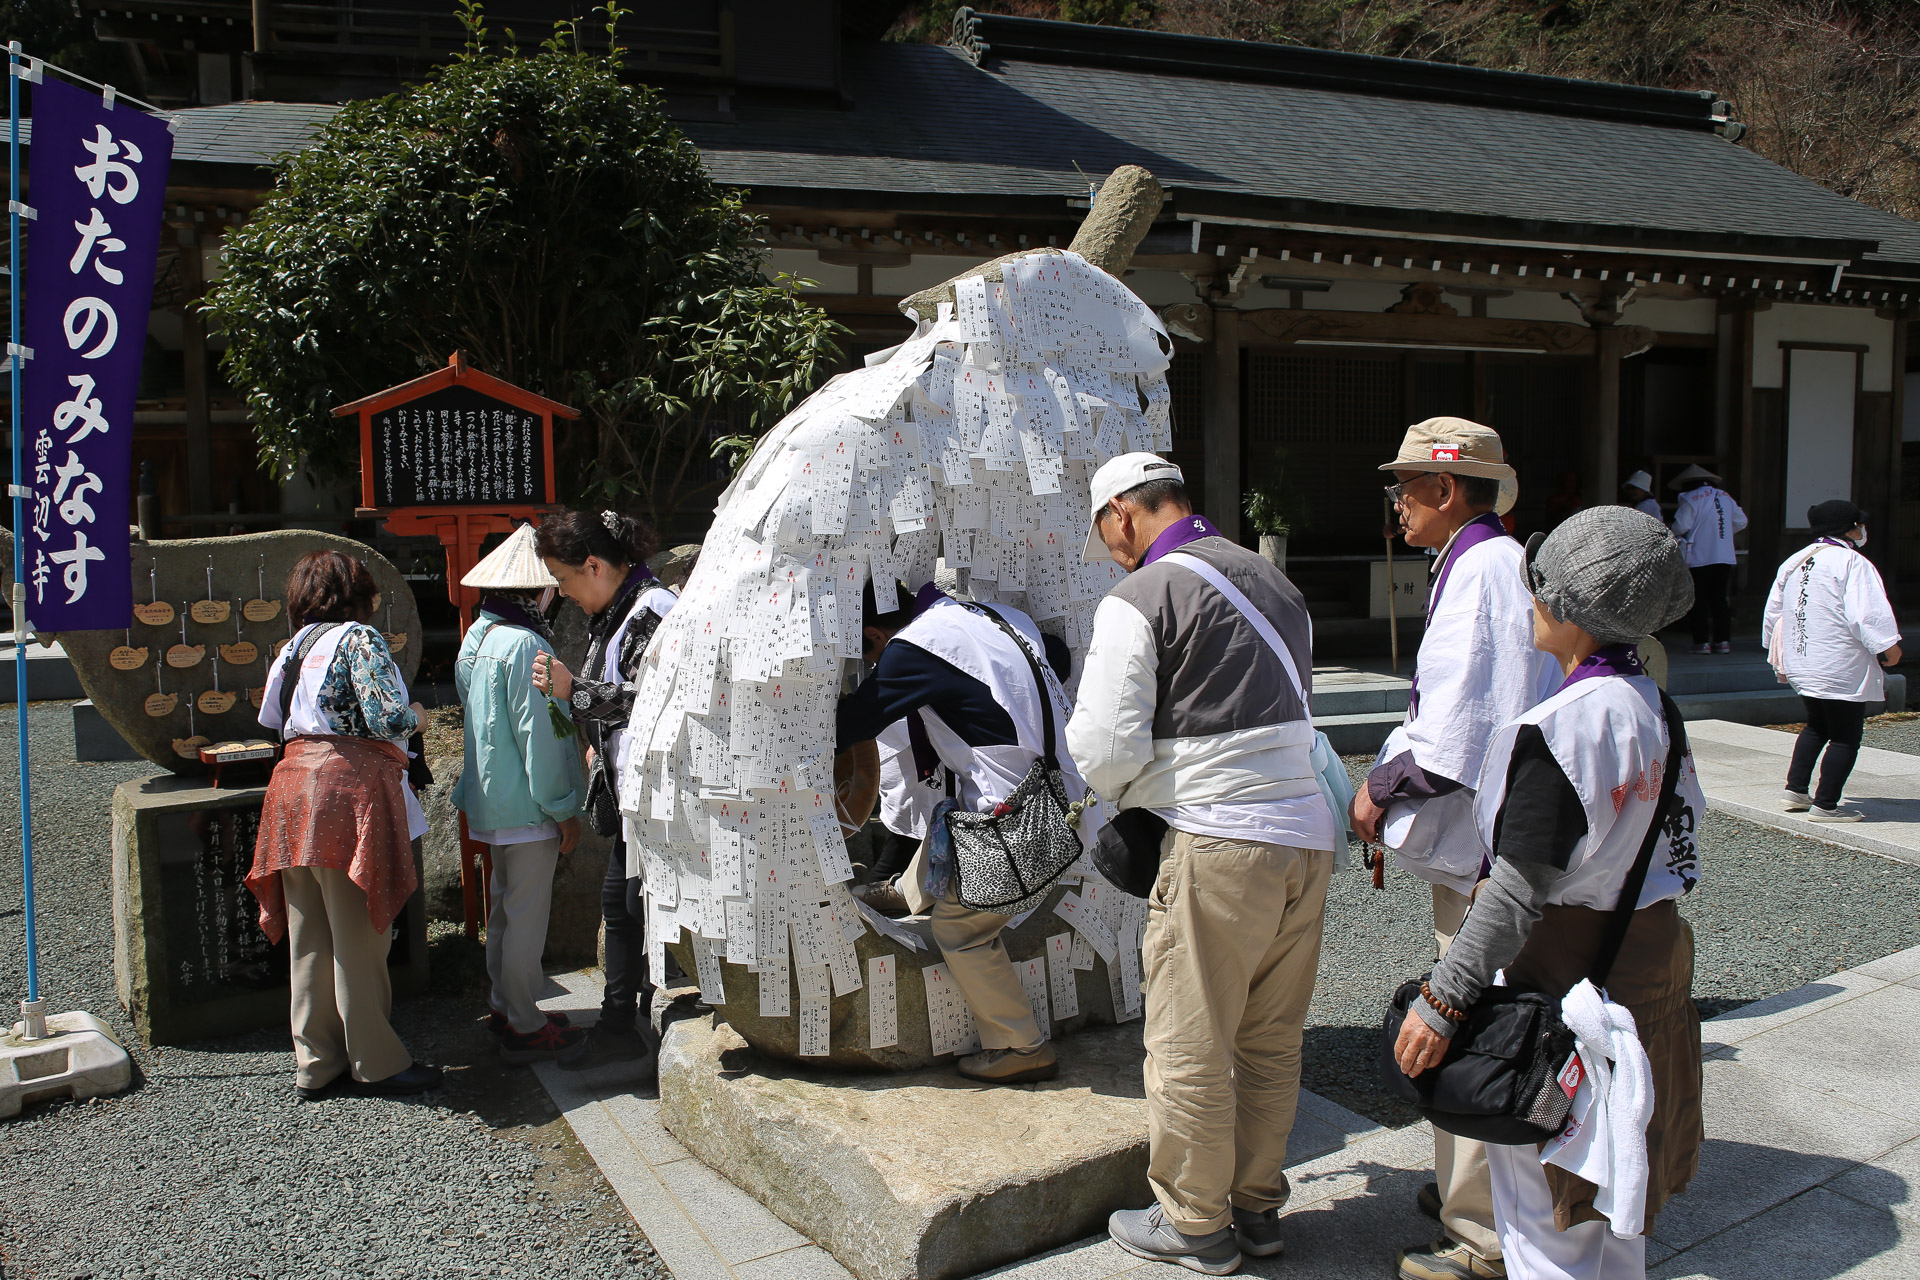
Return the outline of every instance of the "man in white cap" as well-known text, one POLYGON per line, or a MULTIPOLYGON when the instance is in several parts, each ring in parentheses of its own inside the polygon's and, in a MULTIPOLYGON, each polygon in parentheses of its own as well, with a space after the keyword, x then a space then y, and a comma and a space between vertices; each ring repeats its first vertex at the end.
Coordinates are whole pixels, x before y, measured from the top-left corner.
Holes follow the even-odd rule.
POLYGON ((536 1004, 557 858, 577 846, 586 789, 578 737, 564 704, 535 690, 532 678, 536 655, 553 653, 552 631, 543 613, 557 584, 536 552, 534 530, 523 524, 461 580, 483 593, 476 619, 466 633, 456 660, 455 681, 464 709, 465 765, 453 793, 453 803, 466 815, 469 837, 493 846, 486 962, 491 984, 489 1023, 505 1062, 521 1064, 555 1059, 584 1038, 561 1014, 547 1015, 536 1004))
POLYGON ((1658 500, 1652 496, 1653 480, 1648 472, 1642 469, 1631 473, 1622 484, 1624 504, 1657 519, 1665 520, 1658 500))
MULTIPOLYGON (((1410 427, 1397 456, 1379 469, 1395 476, 1388 490, 1408 544, 1437 551, 1406 721, 1390 737, 1352 805, 1352 830, 1363 839, 1394 848, 1399 865, 1432 885, 1435 937, 1443 956, 1465 917, 1486 854, 1473 817, 1474 791, 1486 748, 1501 726, 1551 694, 1562 679, 1556 663, 1533 646, 1533 603, 1520 573, 1524 550, 1499 520, 1517 496, 1516 476, 1493 429, 1467 420, 1441 416, 1410 427)), ((1440 1221, 1447 1234, 1431 1245, 1401 1251, 1398 1272, 1406 1280, 1467 1280, 1504 1275, 1483 1144, 1436 1131, 1436 1182, 1420 1192, 1421 1208, 1440 1221)))
POLYGON ((1098 606, 1066 742, 1083 777, 1148 849, 1158 834, 1159 872, 1148 906, 1144 945, 1146 1083, 1153 1206, 1112 1215, 1109 1234, 1128 1252, 1210 1274, 1228 1274, 1246 1253, 1270 1256, 1283 1249, 1279 1213, 1290 1192, 1283 1170, 1298 1097, 1303 1026, 1316 975, 1337 828, 1311 764, 1311 625, 1302 596, 1278 568, 1229 541, 1193 509, 1179 467, 1151 453, 1131 453, 1111 459, 1094 474, 1085 561, 1111 558, 1130 573, 1098 606))
POLYGON ((1733 535, 1746 528, 1749 520, 1730 494, 1718 487, 1721 477, 1693 463, 1668 482, 1680 493, 1671 528, 1680 542, 1695 585, 1695 602, 1689 617, 1693 635, 1692 653, 1732 653, 1729 591, 1737 558, 1733 535))

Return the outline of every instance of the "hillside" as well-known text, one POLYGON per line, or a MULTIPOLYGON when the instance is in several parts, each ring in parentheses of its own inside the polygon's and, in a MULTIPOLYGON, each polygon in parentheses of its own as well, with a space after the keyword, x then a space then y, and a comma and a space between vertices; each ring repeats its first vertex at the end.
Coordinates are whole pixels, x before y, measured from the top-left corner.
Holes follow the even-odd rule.
MULTIPOLYGON (((1380 54, 1603 80, 1712 91, 1732 104, 1732 116, 1750 127, 1741 144, 1836 191, 1907 217, 1920 216, 1920 4, 1906 0, 1417 0, 976 0, 978 10, 1380 54)), ((897 40, 945 40, 952 9, 937 3, 907 8, 890 33, 897 40)))

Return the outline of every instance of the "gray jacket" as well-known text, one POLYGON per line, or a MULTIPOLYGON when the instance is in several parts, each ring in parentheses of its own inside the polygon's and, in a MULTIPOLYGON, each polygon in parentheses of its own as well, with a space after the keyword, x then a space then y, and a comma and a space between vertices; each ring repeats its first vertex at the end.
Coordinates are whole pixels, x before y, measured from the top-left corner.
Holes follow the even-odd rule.
MULTIPOLYGON (((1227 802, 1254 803, 1312 795, 1318 790, 1310 759, 1314 730, 1284 665, 1234 605, 1196 573, 1162 559, 1129 575, 1099 605, 1067 736, 1068 747, 1089 786, 1119 808, 1158 808, 1227 802)), ((1311 695, 1311 626, 1304 600, 1287 578, 1262 558, 1221 538, 1209 536, 1178 548, 1208 563, 1240 590, 1278 631, 1311 695)))

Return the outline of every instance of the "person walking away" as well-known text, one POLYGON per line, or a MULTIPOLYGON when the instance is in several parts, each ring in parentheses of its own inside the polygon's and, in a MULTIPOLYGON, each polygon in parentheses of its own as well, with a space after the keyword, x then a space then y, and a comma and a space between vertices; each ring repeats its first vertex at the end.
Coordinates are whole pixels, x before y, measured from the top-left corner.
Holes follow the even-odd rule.
POLYGON ((1438 1065, 1462 1019, 1502 971, 1506 987, 1553 996, 1581 1038, 1581 1062, 1600 1089, 1584 1121, 1598 1137, 1586 1152, 1557 1138, 1545 1147, 1488 1144, 1495 1214, 1508 1275, 1518 1280, 1644 1280, 1645 1228, 1696 1173, 1702 1139, 1700 1024, 1691 995, 1695 940, 1676 903, 1699 878, 1697 828, 1705 807, 1690 752, 1682 753, 1670 809, 1662 785, 1675 736, 1684 745, 1684 732, 1636 661, 1630 640, 1676 621, 1692 603, 1692 584, 1678 540, 1649 516, 1616 506, 1587 510, 1527 544, 1526 573, 1535 600, 1537 642, 1564 674, 1561 690, 1501 729, 1488 751, 1474 813, 1492 853, 1491 870, 1466 921, 1400 1028, 1394 1058, 1410 1077, 1438 1065), (1623 940, 1599 991, 1588 981, 1650 826, 1657 835, 1623 940), (1606 1180, 1605 1210, 1596 1203, 1598 1187, 1574 1168, 1606 1180), (1615 1059, 1607 1082, 1591 1067, 1607 1056, 1615 1059))
POLYGON ((538 557, 533 527, 522 524, 462 579, 462 585, 483 591, 478 614, 464 638, 455 663, 455 681, 464 710, 465 766, 452 794, 453 803, 467 816, 469 837, 491 846, 490 908, 486 928, 490 1026, 504 1061, 517 1065, 553 1059, 585 1039, 562 1013, 546 1014, 537 1006, 554 876, 559 857, 577 847, 585 788, 576 729, 563 705, 532 688, 535 658, 553 653, 553 635, 544 615, 557 583, 538 557))
POLYGON ((378 611, 381 596, 365 566, 339 551, 309 552, 294 565, 284 592, 290 619, 300 627, 270 668, 258 717, 261 727, 280 733, 286 745, 266 790, 247 886, 260 904, 260 929, 275 943, 287 937, 290 954, 290 1012, 299 1096, 312 1101, 343 1091, 388 1095, 416 1094, 440 1085, 440 1069, 417 1063, 391 1027, 392 988, 387 963, 391 927, 419 883, 411 842, 427 832, 427 822, 407 779, 407 741, 424 720, 424 710, 411 700, 382 634, 368 623, 378 611))
POLYGON ((1622 484, 1623 504, 1657 519, 1664 519, 1664 514, 1657 499, 1652 496, 1653 480, 1649 473, 1645 469, 1633 471, 1622 484))
MULTIPOLYGON (((1361 840, 1393 846, 1399 866, 1431 885, 1434 934, 1438 953, 1444 957, 1465 916, 1485 852, 1471 812, 1485 751, 1498 727, 1549 695, 1558 684, 1557 666, 1532 646, 1532 605, 1519 574, 1523 550, 1497 517, 1517 498, 1517 478, 1493 429, 1463 419, 1442 417, 1410 426, 1395 458, 1382 466, 1396 481, 1388 490, 1408 545, 1436 550, 1424 629, 1420 641, 1405 722, 1392 733, 1351 806, 1351 827, 1361 840)), ((1418 1205, 1442 1225, 1445 1234, 1429 1244, 1401 1250, 1396 1263, 1403 1280, 1472 1280, 1503 1275, 1483 1144, 1443 1132, 1435 1132, 1435 1182, 1421 1189, 1418 1205)))
POLYGON ((1777 572, 1765 608, 1761 637, 1778 675, 1802 697, 1807 720, 1796 741, 1786 781, 1787 812, 1807 811, 1816 822, 1853 822, 1864 816, 1856 809, 1840 809, 1842 791, 1856 761, 1868 705, 1885 701, 1884 671, 1901 661, 1900 632, 1877 568, 1859 551, 1867 542, 1867 512, 1842 498, 1811 506, 1807 515, 1815 543, 1787 557, 1777 572), (1811 790, 1815 762, 1822 763, 1818 791, 1811 790))
POLYGON ((536 531, 536 547, 561 593, 587 613, 589 644, 579 676, 552 654, 534 656, 533 688, 569 704, 588 746, 588 810, 608 813, 612 843, 601 896, 605 941, 605 985, 600 1016, 583 1041, 564 1052, 558 1063, 564 1069, 582 1070, 624 1062, 644 1076, 655 1053, 649 1016, 654 985, 649 973, 641 881, 630 875, 617 787, 628 746, 626 728, 636 693, 636 677, 648 643, 678 597, 655 578, 644 561, 659 545, 652 528, 638 519, 610 511, 595 513, 571 511, 546 519, 536 531))
MULTIPOLYGON (((1070 705, 1047 661, 1040 631, 1027 615, 1006 605, 963 604, 928 584, 903 607, 897 598, 880 607, 873 583, 863 591, 863 659, 875 665, 871 676, 838 702, 837 750, 843 752, 905 719, 911 739, 900 764, 919 778, 939 778, 946 797, 925 817, 928 828, 938 828, 950 807, 977 812, 990 811, 1014 791, 1046 748, 1043 716, 1051 718, 1056 740, 1064 733, 1070 705)), ((952 883, 942 884, 931 859, 922 858, 920 876, 900 886, 908 905, 928 909, 933 937, 978 1026, 982 1050, 955 1063, 960 1075, 998 1086, 1054 1078, 1057 1058, 1040 1027, 1001 939, 1010 915, 963 906, 952 883)), ((1070 759, 1058 752, 1069 803, 1087 792, 1070 759)), ((1097 807, 1082 818, 1081 838, 1090 839, 1100 822, 1097 807)), ((889 595, 904 595, 892 584, 882 584, 889 595)))
POLYGON ((1695 463, 1678 474, 1669 484, 1680 492, 1671 529, 1679 539, 1695 586, 1694 608, 1690 616, 1694 653, 1731 653, 1731 610, 1729 596, 1734 566, 1737 562, 1734 535, 1748 526, 1748 518, 1729 493, 1717 487, 1721 478, 1695 463))
POLYGON ((1099 603, 1066 741, 1084 777, 1105 802, 1163 836, 1143 943, 1145 1072, 1152 1206, 1111 1215, 1109 1234, 1127 1252, 1209 1274, 1231 1273, 1246 1253, 1267 1257, 1283 1251, 1279 1214, 1290 1192, 1283 1169, 1299 1093, 1303 1026, 1317 971, 1328 883, 1338 834, 1311 760, 1311 625, 1302 596, 1277 567, 1225 539, 1193 506, 1180 468, 1150 453, 1129 453, 1108 461, 1091 478, 1091 520, 1082 558, 1110 557, 1130 574, 1099 603))

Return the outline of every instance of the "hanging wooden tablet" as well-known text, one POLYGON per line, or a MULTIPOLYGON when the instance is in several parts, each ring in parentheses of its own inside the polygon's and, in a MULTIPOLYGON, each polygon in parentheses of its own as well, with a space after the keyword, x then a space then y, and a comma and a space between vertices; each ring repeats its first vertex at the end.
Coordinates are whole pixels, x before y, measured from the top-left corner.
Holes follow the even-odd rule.
POLYGON ((178 701, 178 695, 164 692, 162 679, 163 665, 156 663, 156 693, 147 697, 144 703, 144 711, 149 717, 160 718, 170 715, 174 710, 178 701))
POLYGON ((219 656, 231 666, 248 666, 257 661, 259 654, 257 646, 241 637, 242 633, 240 619, 235 617, 236 643, 219 646, 219 656))
POLYGON ((260 687, 249 687, 246 692, 248 700, 257 712, 264 704, 265 686, 260 687))
POLYGON ((172 744, 173 749, 180 758, 199 763, 201 748, 211 745, 211 739, 198 733, 194 722, 192 705, 189 709, 190 725, 190 736, 184 739, 173 739, 172 744))
POLYGON ((219 675, 220 662, 217 653, 211 665, 214 685, 212 689, 203 691, 196 700, 196 705, 201 712, 213 715, 223 714, 232 709, 238 697, 234 692, 221 690, 219 675))
POLYGON ((190 614, 195 622, 208 625, 223 623, 231 616, 232 608, 230 601, 213 599, 213 558, 210 554, 206 573, 207 597, 190 605, 190 614))
POLYGON ((126 632, 127 643, 116 647, 110 652, 108 662, 115 670, 130 671, 143 667, 149 659, 150 651, 147 647, 132 647, 131 641, 130 627, 126 632))
POLYGON ((171 604, 157 600, 157 560, 150 568, 150 601, 143 604, 136 604, 133 610, 134 616, 144 624, 152 626, 166 626, 173 621, 175 614, 171 604))
POLYGON ((205 645, 190 645, 186 643, 186 616, 180 618, 181 630, 181 643, 170 647, 165 656, 167 664, 176 668, 189 668, 197 665, 205 658, 206 650, 205 645))
POLYGON ((260 558, 260 567, 257 573, 257 583, 258 597, 247 601, 242 607, 242 614, 248 621, 257 622, 269 621, 278 615, 283 601, 264 598, 264 553, 260 558))

